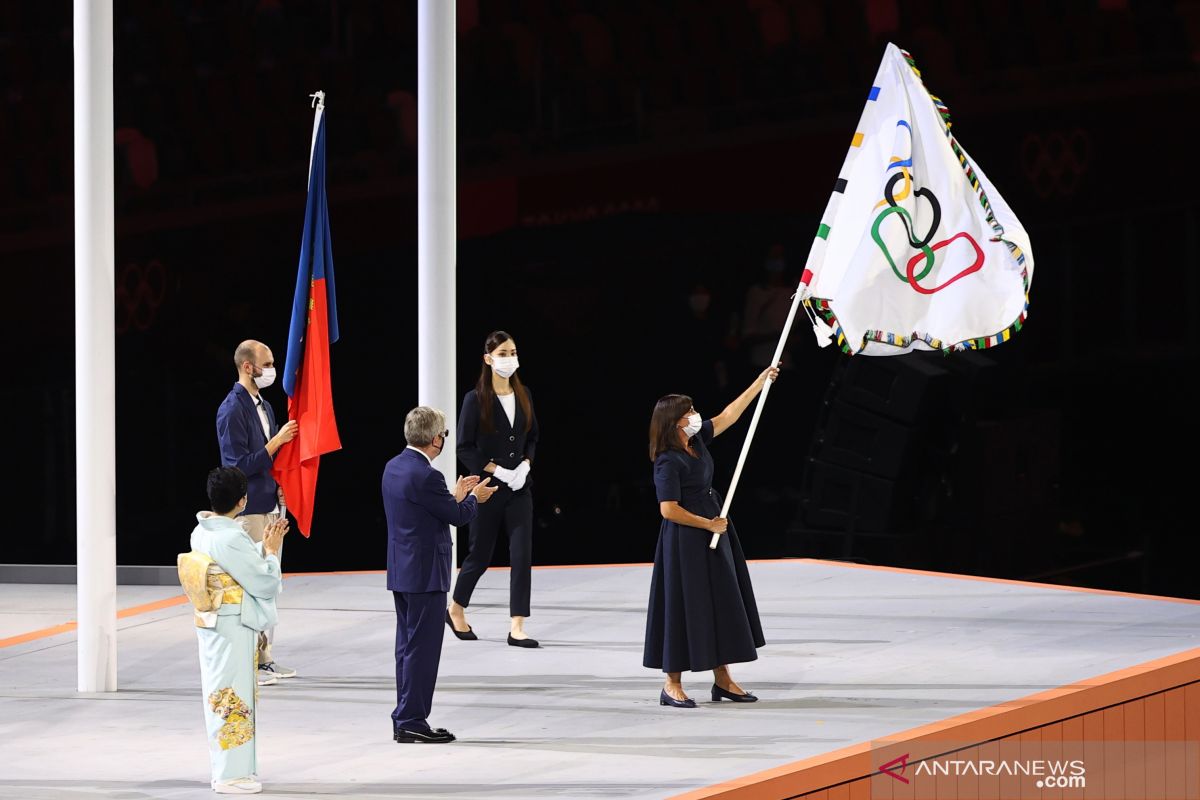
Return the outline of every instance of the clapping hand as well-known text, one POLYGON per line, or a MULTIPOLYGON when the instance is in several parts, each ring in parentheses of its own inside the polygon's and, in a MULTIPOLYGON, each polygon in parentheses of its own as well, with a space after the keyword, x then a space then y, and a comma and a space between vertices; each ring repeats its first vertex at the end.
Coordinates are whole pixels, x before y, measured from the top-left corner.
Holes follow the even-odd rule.
POLYGON ((264 556, 277 555, 280 550, 283 538, 289 530, 289 523, 286 517, 280 517, 280 518, 266 525, 262 543, 264 556))
POLYGON ((456 502, 461 503, 470 492, 479 484, 480 480, 479 476, 472 475, 465 477, 459 475, 453 492, 456 502))
POLYGON ((479 504, 486 503, 497 490, 499 487, 489 485, 490 483, 490 477, 477 484, 471 492, 479 504))

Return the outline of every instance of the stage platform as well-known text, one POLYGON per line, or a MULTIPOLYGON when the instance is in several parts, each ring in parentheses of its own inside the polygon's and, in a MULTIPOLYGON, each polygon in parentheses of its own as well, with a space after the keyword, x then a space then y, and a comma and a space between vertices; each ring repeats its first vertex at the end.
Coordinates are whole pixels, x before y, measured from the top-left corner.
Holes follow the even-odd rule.
MULTIPOLYGON (((481 641, 462 643, 447 634, 431 723, 455 731, 460 741, 446 746, 394 744, 388 715, 394 703, 392 602, 380 572, 295 575, 286 580, 275 655, 300 675, 261 690, 258 735, 263 796, 295 798, 748 798, 987 797, 990 780, 943 776, 931 784, 916 775, 919 758, 944 753, 983 759, 1016 742, 1022 757, 1079 755, 1087 764, 1087 786, 1044 795, 1048 797, 1200 797, 1200 603, 800 559, 751 564, 767 641, 757 662, 733 667, 735 678, 762 698, 758 704, 709 703, 710 675, 684 675, 685 686, 700 704, 695 711, 658 706, 661 674, 640 667, 649 566, 536 568, 529 631, 545 645, 536 651, 507 647, 507 571, 490 570, 480 583, 470 618, 481 641), (897 754, 909 756, 903 773, 877 770, 897 754)), ((79 798, 210 798, 195 638, 187 606, 173 587, 122 587, 119 593, 119 693, 88 696, 75 692, 74 586, 0 584, 0 797, 55 800, 79 798)), ((1014 797, 1034 797, 1023 778, 1014 797)))

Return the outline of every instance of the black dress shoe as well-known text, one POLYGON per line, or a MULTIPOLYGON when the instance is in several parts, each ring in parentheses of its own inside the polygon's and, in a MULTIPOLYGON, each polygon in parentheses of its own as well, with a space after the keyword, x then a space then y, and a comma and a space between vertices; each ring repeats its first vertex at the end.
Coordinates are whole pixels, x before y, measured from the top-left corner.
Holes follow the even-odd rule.
POLYGON ((722 699, 727 699, 736 702, 746 703, 757 702, 758 698, 751 693, 738 694, 722 689, 715 684, 713 684, 711 692, 712 701, 716 702, 722 699))
POLYGON ((538 641, 530 638, 522 639, 515 639, 510 632, 507 639, 507 643, 511 646, 527 648, 538 648, 539 644, 538 641))
POLYGON ((697 706, 693 698, 687 698, 683 700, 678 700, 672 697, 663 689, 660 694, 660 705, 677 707, 682 708, 696 708, 697 706))
POLYGON ((401 743, 448 743, 456 741, 456 736, 442 728, 426 731, 405 729, 394 729, 394 741, 401 743))
POLYGON ((467 632, 460 632, 455 628, 448 609, 446 610, 446 622, 453 633, 458 639, 472 641, 478 638, 473 632, 473 629, 469 626, 467 632))

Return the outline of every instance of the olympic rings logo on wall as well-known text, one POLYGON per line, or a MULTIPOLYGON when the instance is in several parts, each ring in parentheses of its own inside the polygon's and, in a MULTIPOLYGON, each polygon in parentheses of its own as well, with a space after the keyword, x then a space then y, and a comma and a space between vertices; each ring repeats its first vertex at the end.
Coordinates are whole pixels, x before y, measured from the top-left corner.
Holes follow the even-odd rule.
POLYGON ((984 252, 976 240, 967 231, 961 231, 944 240, 929 244, 940 225, 942 212, 940 202, 932 190, 926 187, 912 188, 915 182, 912 166, 911 143, 912 131, 908 121, 899 120, 896 125, 908 129, 910 145, 910 157, 892 156, 887 170, 897 169, 901 170, 891 176, 884 187, 884 198, 874 208, 886 206, 876 217, 871 228, 871 236, 884 255, 895 276, 921 295, 932 295, 946 288, 957 281, 981 269, 985 260, 984 252), (958 239, 965 239, 974 249, 974 262, 941 284, 932 287, 922 286, 919 282, 931 272, 935 264, 937 250, 942 249, 958 239), (905 269, 902 273, 879 232, 883 221, 895 214, 904 226, 909 246, 920 251, 907 260, 905 269), (912 217, 908 210, 899 205, 899 201, 909 197, 911 192, 914 202, 924 199, 930 206, 932 219, 925 234, 919 237, 912 217), (902 179, 905 185, 899 194, 894 194, 896 186, 902 179), (925 263, 918 275, 916 269, 923 256, 925 263))
POLYGON ((143 265, 139 263, 129 263, 122 267, 116 281, 115 297, 116 301, 115 325, 118 336, 132 329, 144 332, 152 326, 166 295, 166 271, 160 261, 153 259, 143 265))
POLYGON ((1024 173, 1038 195, 1044 199, 1057 195, 1068 197, 1074 195, 1088 169, 1091 151, 1091 137, 1086 131, 1077 128, 1069 132, 1053 131, 1044 135, 1030 133, 1025 136, 1021 149, 1021 162, 1024 173))

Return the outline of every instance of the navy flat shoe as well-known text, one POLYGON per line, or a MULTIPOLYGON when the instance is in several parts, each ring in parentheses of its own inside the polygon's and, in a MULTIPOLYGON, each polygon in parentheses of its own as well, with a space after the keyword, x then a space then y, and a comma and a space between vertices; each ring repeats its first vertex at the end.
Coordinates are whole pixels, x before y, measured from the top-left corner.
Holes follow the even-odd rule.
POLYGON ((666 693, 664 688, 660 694, 660 705, 665 706, 670 706, 682 708, 696 708, 697 706, 693 698, 689 698, 682 700, 677 700, 666 693))
POLYGON ((751 693, 739 694, 733 693, 723 689, 714 684, 711 691, 712 701, 717 702, 723 699, 744 703, 757 702, 758 698, 751 693))
POLYGON ((473 629, 469 626, 467 632, 460 632, 455 628, 448 609, 447 609, 445 619, 446 623, 454 635, 460 640, 473 641, 479 638, 473 633, 473 629))
POLYGON ((514 638, 509 632, 507 641, 508 645, 517 647, 528 648, 538 648, 539 644, 538 641, 530 638, 522 639, 514 638))

